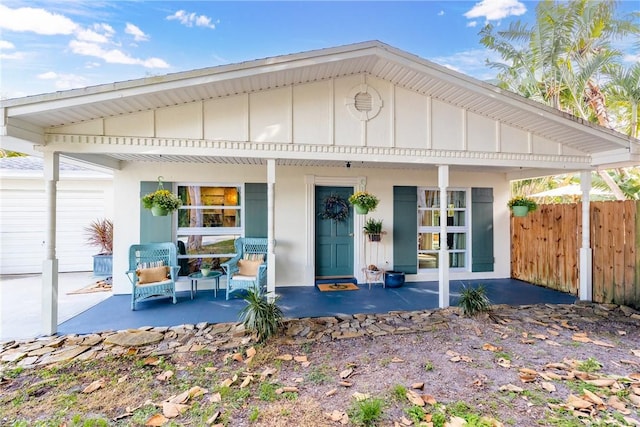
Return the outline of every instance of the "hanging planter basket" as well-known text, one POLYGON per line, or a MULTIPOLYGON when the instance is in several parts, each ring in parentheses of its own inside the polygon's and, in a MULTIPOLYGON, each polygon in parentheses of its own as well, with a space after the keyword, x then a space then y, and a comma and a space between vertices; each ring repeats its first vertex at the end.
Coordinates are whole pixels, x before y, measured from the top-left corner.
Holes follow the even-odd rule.
POLYGON ((349 203, 353 205, 357 214, 365 215, 375 210, 379 202, 379 200, 376 196, 365 191, 358 191, 352 195, 348 198, 349 203))
POLYGON ((380 242, 382 238, 382 233, 369 233, 371 234, 367 234, 368 240, 371 242, 380 242))
POLYGON ((157 205, 153 205, 151 208, 151 212, 153 216, 167 216, 169 212, 167 209, 157 205))
POLYGON ((145 195, 142 200, 143 207, 150 210, 153 216, 166 216, 170 213, 178 209, 182 204, 182 200, 170 191, 163 188, 161 175, 158 179, 158 187, 156 191, 145 195))
POLYGON ((356 213, 361 215, 365 215, 368 214, 369 210, 369 209, 363 206, 359 205, 354 205, 356 213))
POLYGON ((511 208, 514 217, 523 217, 527 215, 530 209, 526 206, 514 206, 511 208))

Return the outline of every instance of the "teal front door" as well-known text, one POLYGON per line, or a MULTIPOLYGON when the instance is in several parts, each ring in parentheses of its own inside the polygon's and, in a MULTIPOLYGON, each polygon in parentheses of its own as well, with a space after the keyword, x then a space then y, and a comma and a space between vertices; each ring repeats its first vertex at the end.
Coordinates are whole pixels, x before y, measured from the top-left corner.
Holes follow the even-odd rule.
POLYGON ((326 208, 326 198, 335 194, 345 201, 353 192, 353 187, 335 187, 315 186, 315 203, 316 207, 315 216, 315 277, 350 277, 354 276, 353 265, 354 250, 353 227, 353 207, 347 203, 349 212, 347 217, 343 222, 330 219, 323 219, 322 215, 326 208))

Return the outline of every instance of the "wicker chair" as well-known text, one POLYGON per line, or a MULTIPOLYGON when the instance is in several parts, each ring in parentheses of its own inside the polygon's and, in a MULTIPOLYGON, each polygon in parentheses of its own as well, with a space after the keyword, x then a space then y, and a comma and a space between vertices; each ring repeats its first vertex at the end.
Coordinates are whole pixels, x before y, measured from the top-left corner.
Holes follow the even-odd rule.
POLYGON ((221 266, 227 276, 226 299, 227 301, 231 293, 240 290, 244 290, 252 288, 262 289, 266 288, 267 270, 267 238, 240 238, 235 241, 235 247, 236 255, 226 263, 222 263, 221 266), (245 261, 253 261, 259 264, 254 274, 241 274, 240 268, 245 261))
POLYGON ((177 264, 177 258, 176 245, 171 242, 161 243, 139 244, 131 246, 129 252, 129 268, 127 275, 132 284, 131 310, 135 310, 135 303, 149 298, 163 296, 172 298, 174 305, 177 301, 175 289, 175 284, 180 268, 177 264))

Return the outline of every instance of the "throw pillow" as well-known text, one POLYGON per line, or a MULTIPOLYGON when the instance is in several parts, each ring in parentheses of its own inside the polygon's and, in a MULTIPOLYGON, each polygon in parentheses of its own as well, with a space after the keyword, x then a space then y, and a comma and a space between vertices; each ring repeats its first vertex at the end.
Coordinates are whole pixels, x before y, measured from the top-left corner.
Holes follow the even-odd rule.
POLYGON ((144 284, 163 281, 167 279, 169 272, 169 267, 165 266, 158 267, 146 268, 138 269, 136 272, 138 279, 138 284, 144 284))
POLYGON ((262 261, 260 262, 264 261, 264 254, 260 253, 246 253, 243 255, 243 259, 248 260, 256 261, 257 260, 262 261))
POLYGON ((262 260, 238 260, 239 274, 245 276, 256 276, 259 268, 262 263, 262 260))

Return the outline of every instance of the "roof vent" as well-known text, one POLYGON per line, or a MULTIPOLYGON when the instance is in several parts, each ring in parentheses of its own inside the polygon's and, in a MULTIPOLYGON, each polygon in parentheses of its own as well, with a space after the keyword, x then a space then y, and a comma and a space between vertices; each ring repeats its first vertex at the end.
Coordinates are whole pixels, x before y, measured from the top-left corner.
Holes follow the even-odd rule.
POLYGON ((355 97, 355 109, 361 112, 368 112, 372 110, 372 97, 369 93, 363 92, 359 92, 355 97))
POLYGON ((383 106, 383 102, 378 92, 372 87, 366 84, 361 84, 352 88, 345 99, 345 104, 348 110, 354 118, 363 121, 367 121, 377 116, 383 106))

